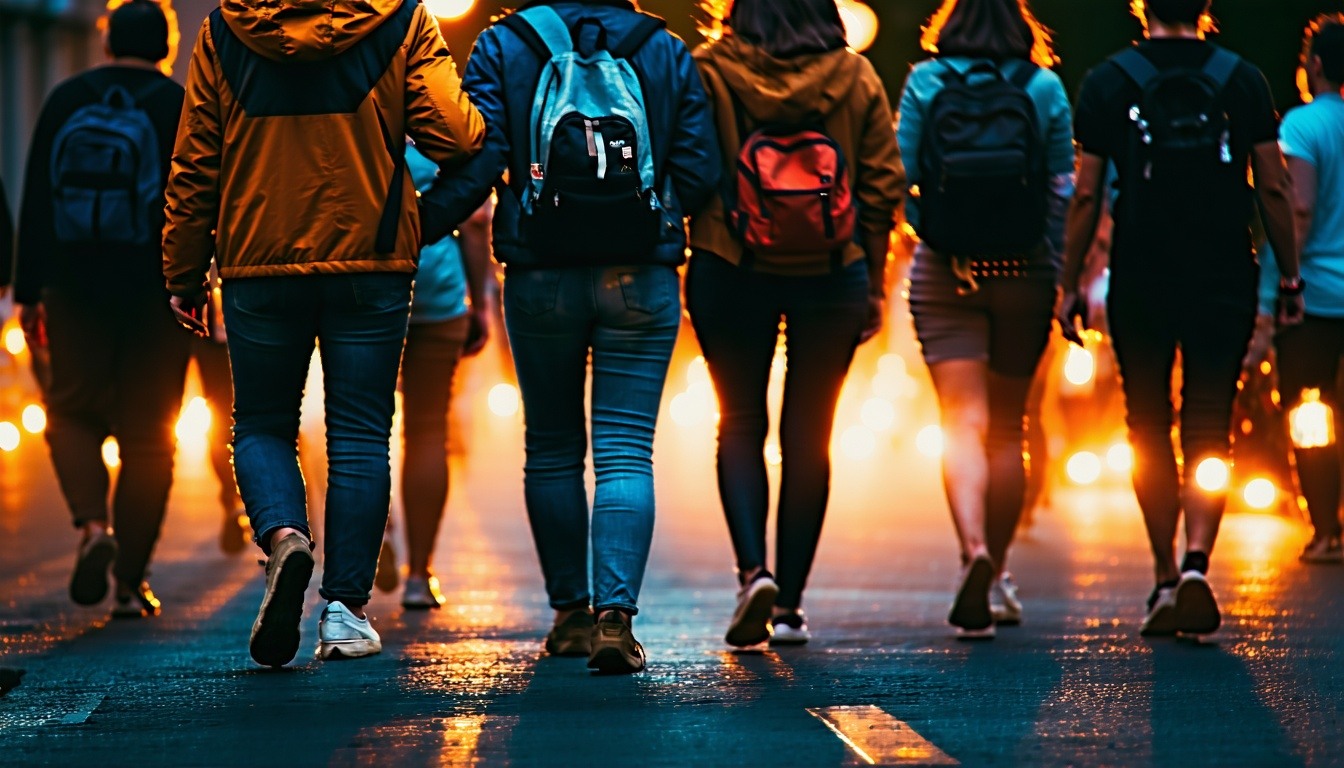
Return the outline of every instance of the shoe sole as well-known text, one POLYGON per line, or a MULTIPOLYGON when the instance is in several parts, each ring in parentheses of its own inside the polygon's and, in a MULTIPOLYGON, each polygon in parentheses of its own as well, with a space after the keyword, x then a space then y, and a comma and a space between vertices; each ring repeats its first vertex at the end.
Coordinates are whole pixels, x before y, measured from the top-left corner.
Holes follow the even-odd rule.
POLYGON ((300 642, 300 626, 307 588, 314 569, 313 555, 301 549, 293 549, 278 566, 273 587, 269 585, 253 629, 249 648, 252 658, 261 666, 280 667, 292 661, 297 654, 300 642))
POLYGON ((972 631, 982 630, 993 625, 993 618, 989 602, 989 592, 994 574, 993 566, 987 558, 981 556, 972 562, 960 588, 948 619, 950 624, 961 629, 972 631))
POLYGON ((101 603, 107 596, 109 589, 108 571, 117 554, 117 548, 115 542, 109 539, 100 539, 82 557, 78 558, 69 588, 70 599, 78 605, 91 606, 101 603))
POLYGON ((956 639, 960 641, 971 642, 987 641, 995 639, 996 635, 995 627, 992 625, 988 627, 974 630, 958 629, 956 639))
POLYGON ((630 656, 616 646, 608 646, 599 649, 590 656, 587 667, 600 674, 632 674, 644 670, 645 664, 642 657, 632 661, 630 656))
POLYGON ((781 646, 790 647, 795 647, 805 645, 810 641, 810 637, 799 637, 795 638, 772 636, 769 640, 769 645, 773 647, 781 646))
POLYGON ((1164 607, 1146 617, 1140 629, 1140 635, 1146 637, 1156 637, 1171 636, 1177 633, 1177 626, 1175 604, 1164 607))
POLYGON ((1198 635, 1209 634, 1216 631, 1221 625, 1221 615, 1211 588, 1205 579, 1183 579, 1176 590, 1174 615, 1175 614, 1176 633, 1198 635))
POLYGON ((327 661, 356 659, 379 654, 382 649, 381 643, 369 640, 355 640, 335 643, 324 643, 320 644, 316 655, 318 659, 327 661))
POLYGON ((753 584, 744 603, 736 612, 725 636, 725 643, 735 647, 746 647, 757 645, 770 639, 771 635, 768 624, 779 590, 776 584, 762 579, 753 584))
POLYGON ((993 622, 996 626, 1011 627, 1020 626, 1022 622, 1021 614, 1015 615, 991 609, 991 614, 993 622))

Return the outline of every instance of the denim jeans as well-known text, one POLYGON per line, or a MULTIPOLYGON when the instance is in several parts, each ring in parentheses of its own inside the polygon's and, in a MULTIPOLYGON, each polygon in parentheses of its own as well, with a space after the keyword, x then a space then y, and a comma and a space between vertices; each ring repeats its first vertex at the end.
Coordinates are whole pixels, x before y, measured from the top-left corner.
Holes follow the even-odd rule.
POLYGON ((329 476, 327 493, 322 597, 360 606, 369 600, 390 502, 389 446, 395 403, 394 396, 409 314, 412 275, 395 273, 352 274, 234 279, 224 281, 224 308, 234 383, 234 463, 239 489, 258 542, 265 548, 271 533, 284 526, 309 532, 304 481, 297 454, 301 399, 315 342, 320 345, 324 377, 329 476))
POLYGON ((504 311, 526 415, 525 499, 551 605, 558 610, 592 605, 599 610, 617 608, 634 613, 650 549, 654 522, 653 443, 658 412, 681 317, 678 274, 670 267, 510 270, 504 284, 504 311), (587 580, 589 513, 584 474, 588 427, 585 411, 585 386, 590 352, 592 363, 592 444, 596 489, 591 516, 592 594, 587 580))

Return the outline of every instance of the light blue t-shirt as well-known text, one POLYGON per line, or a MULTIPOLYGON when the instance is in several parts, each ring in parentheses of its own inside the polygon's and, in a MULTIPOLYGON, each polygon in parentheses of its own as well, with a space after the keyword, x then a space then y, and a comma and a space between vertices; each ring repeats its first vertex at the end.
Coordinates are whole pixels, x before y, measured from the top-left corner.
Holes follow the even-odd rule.
MULTIPOLYGON (((443 322, 464 316, 469 310, 467 299, 467 283, 462 253, 456 235, 451 235, 422 249, 416 278, 410 320, 411 324, 443 322)), ((438 166, 408 144, 406 154, 407 167, 418 191, 425 192, 430 188, 438 173, 438 166)))
MULTIPOLYGON (((1323 94, 1309 104, 1291 110, 1284 118, 1280 128, 1280 143, 1285 155, 1307 162, 1316 169, 1317 191, 1311 229, 1302 248, 1301 274, 1306 282, 1305 302, 1308 314, 1323 317, 1344 317, 1344 98, 1337 94, 1323 94)), ((1271 312, 1275 304, 1279 274, 1272 249, 1266 247, 1262 256, 1261 311, 1271 312)))
MULTIPOLYGON (((923 61, 915 65, 907 79, 900 103, 897 136, 902 156, 906 161, 907 184, 913 188, 921 182, 919 157, 925 116, 935 97, 944 85, 943 77, 948 65, 963 73, 977 61, 968 57, 951 56, 923 61)), ((1042 69, 1029 83, 1027 91, 1038 109, 1038 120, 1046 145, 1048 174, 1053 177, 1072 175, 1075 165, 1075 151, 1073 143, 1071 102, 1062 82, 1053 71, 1042 69)), ((906 220, 918 229, 918 200, 913 198, 906 198, 906 220)), ((1024 66, 1025 61, 1004 66, 1024 66)))

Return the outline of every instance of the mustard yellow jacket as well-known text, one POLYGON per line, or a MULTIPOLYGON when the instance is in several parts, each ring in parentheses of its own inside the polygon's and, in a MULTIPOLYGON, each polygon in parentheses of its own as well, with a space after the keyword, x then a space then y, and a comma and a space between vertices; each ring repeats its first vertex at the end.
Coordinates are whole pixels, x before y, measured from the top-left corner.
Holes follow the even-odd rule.
POLYGON ((443 167, 451 167, 478 151, 484 140, 484 122, 461 89, 459 76, 436 22, 416 0, 226 0, 204 23, 188 69, 185 100, 167 191, 163 268, 169 291, 180 296, 202 292, 212 255, 223 278, 366 272, 415 272, 420 242, 419 214, 412 177, 404 171, 404 136, 411 136, 420 152, 443 167))

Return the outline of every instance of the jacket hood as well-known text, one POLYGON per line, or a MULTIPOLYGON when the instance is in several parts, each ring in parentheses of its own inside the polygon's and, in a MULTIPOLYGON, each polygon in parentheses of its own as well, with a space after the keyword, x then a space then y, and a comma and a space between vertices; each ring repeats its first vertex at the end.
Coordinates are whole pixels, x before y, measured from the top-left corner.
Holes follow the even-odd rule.
POLYGON ((719 41, 703 49, 700 54, 715 66, 753 120, 770 123, 801 123, 828 117, 845 101, 858 78, 862 59, 846 49, 781 59, 771 55, 762 48, 728 33, 719 41))
POLYGON ((230 29, 254 52, 271 59, 283 61, 314 61, 327 59, 342 53, 367 36, 400 7, 404 0, 222 0, 221 12, 230 29))

